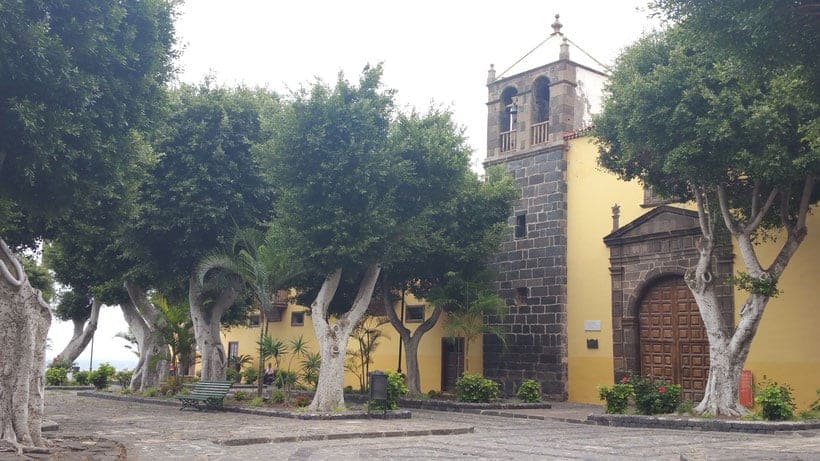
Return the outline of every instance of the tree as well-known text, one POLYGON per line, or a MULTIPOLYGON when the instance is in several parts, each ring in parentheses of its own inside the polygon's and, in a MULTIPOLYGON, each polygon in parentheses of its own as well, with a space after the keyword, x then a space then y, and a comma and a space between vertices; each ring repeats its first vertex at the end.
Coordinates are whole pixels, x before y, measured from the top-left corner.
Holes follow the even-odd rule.
POLYGON ((154 295, 151 302, 159 309, 164 319, 163 325, 158 331, 163 343, 167 345, 169 349, 165 357, 172 365, 176 373, 176 384, 181 387, 182 371, 187 370, 191 364, 188 363, 195 350, 196 346, 189 306, 185 303, 171 304, 162 295, 154 295))
POLYGON ((602 114, 596 120, 596 134, 600 141, 600 163, 624 179, 638 179, 663 195, 695 201, 700 219, 699 261, 684 277, 698 304, 710 344, 710 370, 704 397, 695 410, 733 417, 747 412, 738 402, 738 383, 753 337, 769 299, 777 294, 777 282, 806 235, 806 214, 819 197, 815 187, 820 167, 820 134, 818 89, 815 57, 807 58, 817 38, 816 20, 800 18, 800 2, 723 2, 706 13, 702 4, 685 1, 660 2, 678 23, 661 33, 643 38, 620 56, 609 84, 602 114), (739 310, 737 324, 719 314, 716 291, 719 281, 712 277, 717 224, 722 222, 738 246, 746 270, 735 278, 737 285, 750 293, 739 310), (777 230, 785 234, 779 253, 767 267, 761 263, 756 252, 756 240, 777 230), (771 45, 790 41, 782 56, 776 57, 761 52, 771 45), (730 39, 710 40, 718 32, 707 28, 719 23, 730 39))
MULTIPOLYGON (((143 145, 138 132, 152 118, 172 69, 173 3, 161 0, 112 2, 67 0, 63 1, 4 2, 0 10, 0 69, 4 69, 0 92, 0 190, 0 234, 11 243, 31 245, 38 239, 58 235, 64 213, 85 200, 87 191, 115 181, 132 155, 143 145)), ((45 337, 51 316, 29 284, 25 273, 2 241, 3 276, 0 285, 0 314, 3 318, 0 360, 4 369, 0 383, 0 439, 17 447, 44 444, 40 433, 45 337)))
MULTIPOLYGON (((259 371, 263 370, 266 353, 274 353, 275 341, 269 339, 267 332, 268 321, 265 312, 272 312, 274 299, 277 291, 288 288, 288 284, 300 271, 300 266, 294 259, 287 244, 286 234, 279 227, 272 225, 264 233, 254 229, 248 229, 238 232, 229 251, 224 253, 214 253, 202 259, 197 269, 197 283, 203 283, 208 273, 216 269, 227 271, 240 277, 252 291, 255 303, 259 306, 260 318, 259 359, 259 371)), ((258 395, 262 395, 262 379, 258 384, 258 395)), ((220 340, 217 331, 215 340, 220 340)), ((202 332, 202 336, 213 332, 202 332)), ((211 369, 209 373, 214 374, 216 370, 211 369)))
POLYGON ((370 315, 365 315, 353 330, 352 335, 356 340, 358 348, 353 351, 348 350, 345 369, 351 372, 359 379, 360 391, 363 393, 367 390, 368 386, 367 380, 369 375, 370 366, 373 362, 373 356, 380 341, 385 335, 381 327, 389 321, 370 315))
POLYGON ((401 160, 405 180, 401 182, 399 196, 409 198, 402 206, 406 216, 402 221, 413 223, 402 228, 402 238, 392 246, 392 261, 383 271, 382 296, 388 318, 399 333, 406 351, 407 384, 410 392, 421 393, 417 352, 421 338, 439 321, 443 305, 434 305, 431 314, 411 333, 397 316, 392 306, 393 295, 410 291, 418 298, 427 298, 431 288, 447 283, 447 274, 453 272, 478 272, 485 266, 492 252, 496 250, 513 200, 517 195, 517 188, 511 178, 499 169, 488 171, 487 181, 480 181, 469 167, 470 149, 449 112, 432 109, 426 114, 400 115, 391 128, 390 147, 401 160))
POLYGON ((232 281, 219 285, 202 286, 197 279, 197 266, 204 254, 225 247, 232 237, 232 230, 239 228, 262 228, 272 212, 272 191, 259 162, 259 148, 270 137, 263 120, 277 108, 276 96, 262 90, 215 88, 207 81, 199 86, 184 85, 172 92, 168 116, 163 128, 156 134, 155 149, 160 155, 140 189, 138 215, 130 237, 129 255, 138 262, 133 271, 133 283, 141 279, 176 302, 186 297, 190 306, 201 360, 202 379, 224 379, 227 358, 219 335, 222 318, 239 296, 238 284, 232 281))

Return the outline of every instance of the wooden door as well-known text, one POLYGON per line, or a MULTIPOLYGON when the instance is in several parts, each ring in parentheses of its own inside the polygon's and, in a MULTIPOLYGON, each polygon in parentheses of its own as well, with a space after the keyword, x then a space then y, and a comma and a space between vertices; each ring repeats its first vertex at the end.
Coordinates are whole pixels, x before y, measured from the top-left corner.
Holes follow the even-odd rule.
POLYGON ((464 372, 464 338, 442 338, 442 377, 441 390, 444 392, 450 392, 454 391, 456 381, 464 372))
POLYGON ((707 336, 695 300, 681 277, 660 280, 648 291, 641 302, 639 318, 640 332, 641 374, 681 385, 682 389, 682 398, 696 403, 702 398, 708 374, 709 362, 709 350, 707 336))

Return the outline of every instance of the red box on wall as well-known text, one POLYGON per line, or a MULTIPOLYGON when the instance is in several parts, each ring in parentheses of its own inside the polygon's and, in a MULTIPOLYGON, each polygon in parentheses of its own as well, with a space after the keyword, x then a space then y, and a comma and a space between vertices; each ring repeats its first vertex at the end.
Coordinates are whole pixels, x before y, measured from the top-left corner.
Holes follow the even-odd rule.
POLYGON ((750 408, 754 405, 753 398, 753 378, 751 370, 742 370, 739 385, 739 403, 745 407, 750 408))

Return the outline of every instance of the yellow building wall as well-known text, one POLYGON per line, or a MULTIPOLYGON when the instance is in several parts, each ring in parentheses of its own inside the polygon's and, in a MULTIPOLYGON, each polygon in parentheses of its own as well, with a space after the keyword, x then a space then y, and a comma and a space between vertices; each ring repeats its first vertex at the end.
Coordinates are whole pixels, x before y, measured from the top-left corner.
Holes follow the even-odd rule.
MULTIPOLYGON (((420 372, 420 388, 422 392, 441 391, 442 355, 442 338, 446 337, 443 326, 446 314, 442 314, 437 324, 423 336, 418 349, 418 357, 420 372)), ((290 303, 280 322, 269 322, 268 335, 288 343, 301 335, 308 341, 308 348, 311 353, 318 351, 318 343, 314 335, 311 316, 304 315, 304 326, 291 326, 291 313, 305 311, 305 307, 290 303)), ((400 336, 388 321, 380 328, 383 333, 374 354, 370 370, 397 371, 400 336)), ((230 329, 223 329, 221 335, 226 352, 230 341, 238 341, 238 355, 246 354, 256 358, 251 366, 257 367, 258 355, 257 345, 260 335, 260 327, 234 327, 230 329)), ((469 373, 483 374, 482 354, 483 346, 481 336, 470 343, 468 347, 465 367, 469 373)), ((295 357, 292 361, 289 353, 281 359, 281 368, 287 369, 290 362, 290 369, 296 371, 301 370, 301 359, 295 357)), ((357 376, 349 371, 345 372, 345 385, 358 389, 360 384, 357 376)), ((352 336, 348 342, 348 351, 358 351, 358 343, 352 336)), ((406 305, 418 305, 424 303, 407 294, 406 305)), ((402 345, 401 371, 406 373, 406 351, 402 345)), ((413 332, 421 324, 405 322, 405 326, 413 332)), ((425 307, 425 318, 429 318, 433 308, 425 307)), ((400 312, 400 303, 394 306, 398 316, 400 312)), ((265 361, 275 367, 273 359, 269 358, 265 361)))
POLYGON ((597 165, 597 147, 589 136, 570 140, 567 155, 567 318, 568 362, 568 400, 579 402, 599 403, 597 385, 611 385, 614 376, 612 326, 611 279, 609 269, 609 251, 602 239, 613 230, 612 207, 616 204, 620 206, 620 225, 628 223, 648 211, 639 206, 643 201, 643 188, 635 182, 626 183, 597 165), (600 331, 585 331, 585 321, 600 321, 600 331), (587 349, 587 339, 598 339, 598 349, 587 349))
MULTIPOLYGON (((611 310, 611 280, 609 272, 609 252, 602 238, 612 231, 612 206, 617 203, 620 207, 620 226, 626 225, 649 210, 640 206, 643 201, 643 189, 639 183, 621 181, 597 165, 597 149, 591 137, 570 140, 567 156, 568 257, 567 280, 568 391, 570 401, 599 403, 596 385, 612 385, 613 363, 611 310), (584 331, 585 320, 601 320, 601 331, 584 331), (586 339, 598 339, 599 349, 587 349, 586 339)), ((815 287, 820 286, 820 237, 820 215, 815 210, 808 220, 809 233, 787 268, 778 286, 783 293, 770 301, 751 346, 750 354, 744 368, 752 371, 756 384, 765 377, 792 387, 798 409, 804 409, 818 397, 816 391, 820 386, 820 299, 815 287)), ((764 267, 771 263, 782 245, 783 236, 775 242, 760 243, 757 254, 764 267)), ((746 292, 735 290, 736 316, 746 297, 746 292)), ((744 270, 739 251, 735 245, 735 272, 744 270)), ((673 204, 691 210, 692 204, 673 204)))

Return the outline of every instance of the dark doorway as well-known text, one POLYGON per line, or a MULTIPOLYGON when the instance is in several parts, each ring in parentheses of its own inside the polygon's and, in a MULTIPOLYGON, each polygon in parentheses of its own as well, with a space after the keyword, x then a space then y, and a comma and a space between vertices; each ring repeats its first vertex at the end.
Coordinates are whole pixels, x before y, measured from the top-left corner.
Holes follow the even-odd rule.
POLYGON ((442 379, 441 390, 444 392, 452 392, 455 388, 455 382, 464 372, 464 338, 459 337, 457 338, 442 338, 442 379))
POLYGON ((709 349, 708 340, 697 305, 691 293, 681 277, 671 277, 660 280, 647 291, 640 304, 640 359, 642 375, 682 385, 682 399, 697 402, 702 399, 708 375, 709 365, 709 349))

